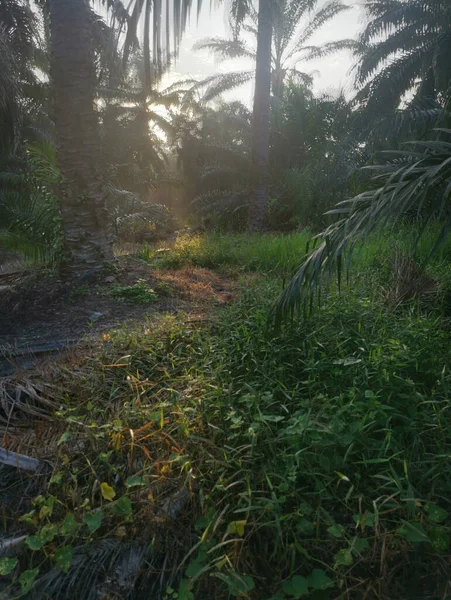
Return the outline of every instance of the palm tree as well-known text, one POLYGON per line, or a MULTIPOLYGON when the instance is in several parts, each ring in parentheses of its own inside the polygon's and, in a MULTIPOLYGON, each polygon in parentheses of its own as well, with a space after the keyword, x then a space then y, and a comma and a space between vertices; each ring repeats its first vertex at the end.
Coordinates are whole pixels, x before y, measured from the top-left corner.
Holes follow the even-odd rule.
POLYGON ((252 138, 250 176, 250 192, 249 223, 252 230, 261 230, 266 226, 267 206, 268 169, 269 161, 270 111, 271 65, 271 51, 273 24, 272 0, 259 0, 255 81, 255 87, 252 126, 252 138))
MULTIPOLYGON (((341 50, 356 48, 356 41, 348 39, 328 42, 321 45, 310 45, 309 41, 320 28, 340 13, 351 8, 336 0, 332 0, 319 10, 313 12, 318 0, 307 2, 300 2, 296 0, 285 0, 281 2, 275 2, 272 14, 271 79, 271 93, 274 98, 282 99, 286 78, 311 86, 313 76, 299 69, 299 63, 316 58, 327 56, 341 50)), ((248 59, 255 64, 257 56, 256 46, 247 43, 239 37, 240 29, 236 29, 233 39, 217 38, 206 38, 195 43, 194 50, 208 50, 214 53, 218 59, 224 60, 239 58, 248 59)), ((204 80, 201 84, 205 88, 204 101, 208 102, 224 92, 237 87, 255 78, 255 67, 248 70, 218 74, 204 80)), ((251 6, 241 28, 256 39, 258 34, 258 12, 251 6)))
MULTIPOLYGON (((337 0, 332 0, 310 17, 309 13, 318 4, 317 0, 309 0, 301 2, 297 0, 284 0, 277 2, 273 0, 260 0, 258 12, 251 6, 248 19, 243 28, 257 37, 257 47, 256 52, 237 37, 232 40, 212 38, 204 40, 195 46, 199 49, 208 49, 223 57, 243 57, 255 59, 255 91, 254 98, 252 155, 250 175, 250 225, 252 229, 261 229, 265 227, 267 207, 267 191, 269 156, 269 123, 271 86, 273 97, 282 98, 285 78, 289 75, 311 83, 311 77, 298 70, 297 65, 299 61, 327 55, 342 49, 354 47, 354 42, 350 40, 330 42, 319 47, 306 45, 318 29, 341 12, 350 8, 337 0), (307 17, 308 21, 304 27, 301 26, 307 17)), ((215 76, 207 80, 206 101, 223 92, 253 78, 253 71, 215 76)))
POLYGON ((31 115, 37 111, 41 93, 45 85, 36 76, 35 67, 40 66, 42 55, 36 17, 25 1, 13 0, 0 0, 0 156, 2 162, 15 160, 19 152, 24 130, 31 120, 31 115))
POLYGON ((251 113, 242 103, 235 101, 230 103, 222 102, 214 108, 199 103, 188 117, 186 112, 178 116, 177 136, 174 141, 176 145, 180 170, 183 174, 183 185, 185 197, 191 202, 192 213, 204 223, 229 228, 243 228, 247 223, 248 202, 246 190, 248 178, 251 137, 251 113))
POLYGON ((113 261, 112 238, 108 231, 108 219, 106 207, 106 190, 98 170, 99 154, 99 140, 96 114, 94 110, 95 69, 93 59, 94 54, 91 13, 88 0, 49 0, 49 10, 51 33, 51 72, 54 106, 54 114, 59 165, 63 181, 60 192, 60 201, 68 263, 68 267, 76 273, 82 275, 98 269, 108 261, 113 261))
MULTIPOLYGON (((89 6, 89 0, 48 0, 51 36, 51 66, 58 159, 63 181, 61 200, 61 210, 66 242, 68 261, 72 272, 83 274, 98 270, 104 263, 113 260, 112 238, 109 233, 106 205, 106 189, 98 169, 100 142, 94 108, 96 77, 95 79, 92 13, 89 6)), ((127 27, 126 50, 136 43, 136 26, 143 10, 145 18, 144 26, 145 32, 144 45, 146 66, 149 64, 150 10, 154 8, 153 36, 154 42, 154 58, 158 64, 162 59, 161 21, 162 15, 161 2, 135 0, 129 3, 130 15, 126 12, 120 0, 104 0, 104 4, 112 11, 112 23, 118 26, 117 39, 127 27)), ((175 39, 176 44, 183 30, 183 18, 192 0, 176 0, 173 11, 175 39)), ((167 33, 170 25, 169 14, 172 2, 166 2, 167 33)))
POLYGON ((408 94, 415 93, 414 99, 442 99, 448 88, 451 77, 451 64, 449 60, 449 54, 451 46, 451 4, 444 0, 365 0, 365 7, 369 21, 360 37, 358 54, 359 58, 356 81, 360 89, 355 100, 366 108, 366 114, 390 114, 399 107, 408 94))
POLYGON ((165 88, 161 88, 162 77, 168 65, 162 68, 161 73, 152 73, 153 84, 151 91, 146 87, 143 55, 136 52, 129 61, 129 66, 119 87, 115 88, 101 86, 96 90, 101 104, 100 114, 101 118, 102 162, 105 172, 110 172, 112 181, 116 187, 129 190, 139 195, 143 200, 147 200, 151 189, 155 187, 157 180, 164 172, 167 166, 167 143, 163 140, 174 137, 175 128, 171 118, 173 110, 178 108, 192 81, 188 80, 178 82, 165 88))

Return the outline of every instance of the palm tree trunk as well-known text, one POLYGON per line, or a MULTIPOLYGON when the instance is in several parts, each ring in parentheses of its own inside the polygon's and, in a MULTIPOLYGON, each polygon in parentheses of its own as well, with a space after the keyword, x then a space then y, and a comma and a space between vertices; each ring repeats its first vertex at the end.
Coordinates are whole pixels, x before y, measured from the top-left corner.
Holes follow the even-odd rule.
POLYGON ((272 22, 272 13, 271 0, 260 0, 259 5, 255 87, 253 114, 252 137, 251 177, 249 222, 251 229, 260 230, 265 229, 267 214, 267 189, 269 156, 270 110, 271 62, 272 22))
POLYGON ((98 169, 99 138, 94 103, 95 70, 93 60, 92 23, 88 0, 50 0, 49 5, 51 40, 51 71, 58 160, 63 180, 60 191, 60 204, 65 236, 68 269, 79 276, 98 270, 108 261, 113 261, 112 239, 109 231, 106 204, 106 190, 98 169))

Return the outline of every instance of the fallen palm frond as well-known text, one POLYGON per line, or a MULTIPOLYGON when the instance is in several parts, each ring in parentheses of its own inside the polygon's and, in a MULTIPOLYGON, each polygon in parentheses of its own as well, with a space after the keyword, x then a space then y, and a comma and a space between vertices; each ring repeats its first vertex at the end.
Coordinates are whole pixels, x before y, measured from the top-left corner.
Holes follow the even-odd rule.
POLYGON ((31 471, 35 471, 39 469, 42 464, 40 460, 11 451, 5 449, 0 447, 0 463, 7 465, 16 467, 20 469, 31 471))
POLYGON ((57 399, 58 397, 58 390, 51 384, 44 382, 25 378, 8 377, 0 379, 0 435, 5 436, 20 428, 25 428, 29 427, 31 423, 38 421, 47 421, 51 419, 53 413, 58 407, 57 399))

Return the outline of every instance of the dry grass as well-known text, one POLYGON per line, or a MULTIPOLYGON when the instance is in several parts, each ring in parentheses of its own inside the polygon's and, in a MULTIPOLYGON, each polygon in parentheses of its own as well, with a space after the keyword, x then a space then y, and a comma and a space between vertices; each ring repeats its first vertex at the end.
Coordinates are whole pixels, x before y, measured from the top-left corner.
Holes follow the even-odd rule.
POLYGON ((392 279, 384 294, 384 300, 387 307, 393 310, 405 303, 414 300, 418 300, 421 304, 426 305, 436 300, 439 294, 439 282, 427 273, 425 267, 420 265, 404 252, 398 248, 390 262, 390 266, 392 273, 392 279))

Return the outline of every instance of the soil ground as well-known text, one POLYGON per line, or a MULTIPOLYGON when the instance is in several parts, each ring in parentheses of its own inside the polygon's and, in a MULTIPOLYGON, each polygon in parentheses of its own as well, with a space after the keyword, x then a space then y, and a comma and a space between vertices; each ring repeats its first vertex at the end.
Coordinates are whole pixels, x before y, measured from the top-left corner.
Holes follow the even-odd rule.
POLYGON ((45 271, 37 272, 16 271, 0 273, 0 354, 26 347, 32 348, 47 343, 76 343, 84 337, 95 338, 106 330, 122 325, 126 322, 146 322, 158 313, 183 311, 193 315, 205 315, 211 305, 225 304, 232 299, 235 281, 210 270, 186 266, 178 270, 165 270, 153 269, 131 257, 119 258, 119 265, 113 274, 103 275, 88 284, 79 284, 61 279, 45 271), (142 279, 147 285, 155 291, 158 297, 154 304, 127 303, 121 298, 110 297, 109 293, 114 286, 132 286, 142 279))

